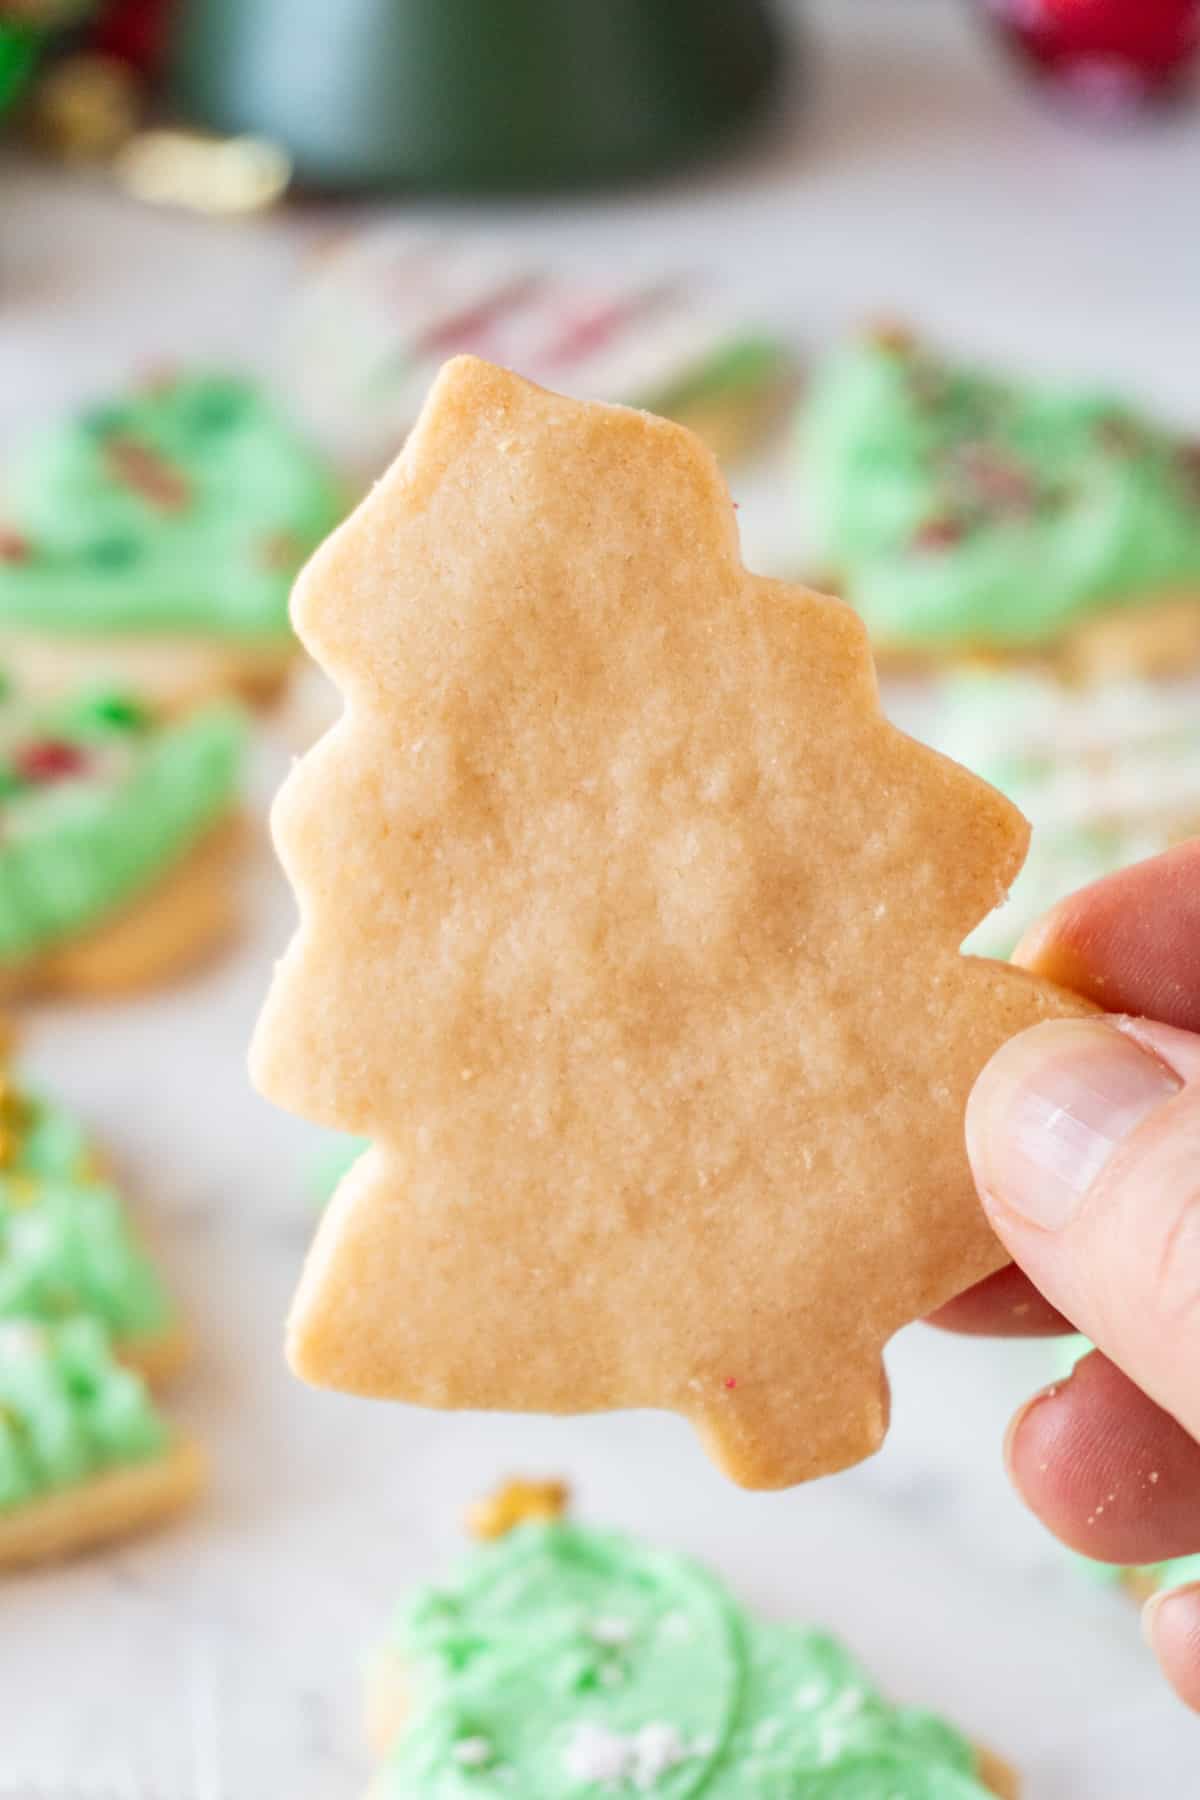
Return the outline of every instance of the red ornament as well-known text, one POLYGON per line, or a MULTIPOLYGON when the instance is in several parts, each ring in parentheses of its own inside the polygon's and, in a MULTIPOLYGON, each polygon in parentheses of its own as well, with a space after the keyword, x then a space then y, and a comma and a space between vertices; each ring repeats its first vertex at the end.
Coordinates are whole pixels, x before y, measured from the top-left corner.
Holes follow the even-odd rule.
POLYGON ((166 45, 171 0, 106 0, 90 33, 92 47, 129 65, 144 76, 152 77, 162 66, 166 45))
POLYGON ((19 750, 14 760, 17 771, 24 780, 31 783, 48 783, 82 773, 87 765, 87 757, 79 746, 66 740, 49 738, 37 741, 19 750))
POLYGON ((1150 100, 1164 97, 1179 85, 1195 59, 1200 39, 1200 0, 985 0, 989 14, 1025 63, 1074 102, 1094 112, 1109 115, 1127 112, 1150 100))
POLYGON ((31 549, 29 541, 23 534, 11 529, 0 527, 0 563, 20 564, 30 559, 31 549))

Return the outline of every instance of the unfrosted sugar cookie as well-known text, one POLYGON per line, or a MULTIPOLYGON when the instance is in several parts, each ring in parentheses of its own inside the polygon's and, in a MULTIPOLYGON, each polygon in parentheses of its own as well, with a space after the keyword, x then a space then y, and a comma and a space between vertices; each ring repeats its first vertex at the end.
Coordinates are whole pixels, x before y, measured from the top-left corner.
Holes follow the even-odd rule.
POLYGON ((76 1317, 55 1323, 25 1319, 0 1320, 0 1570, 57 1558, 159 1523, 191 1503, 202 1481, 203 1461, 196 1447, 176 1432, 156 1410, 140 1377, 115 1359, 103 1327, 94 1319, 76 1317))
POLYGON ((163 719, 139 698, 126 692, 82 690, 43 703, 6 678, 0 692, 0 994, 49 989, 95 994, 145 985, 197 960, 229 931, 232 919, 231 854, 245 740, 245 718, 231 703, 218 702, 182 718, 163 719))
POLYGON ((860 620, 838 601, 750 576, 740 562, 733 508, 710 451, 685 429, 634 411, 561 399, 467 357, 447 365, 399 462, 310 564, 293 600, 297 630, 346 695, 346 716, 295 768, 273 818, 303 919, 260 1020, 252 1065, 265 1093, 319 1123, 371 1139, 325 1213, 292 1315, 291 1360, 307 1378, 353 1391, 441 1406, 577 1412, 625 1406, 670 1408, 691 1419, 724 1469, 745 1485, 780 1486, 844 1466, 879 1447, 888 1415, 880 1352, 889 1336, 1006 1260, 978 1205, 964 1153, 962 1115, 973 1076, 1003 1039, 1039 1019, 1084 1011, 1084 1004, 1015 969, 959 956, 960 941, 1001 898, 1022 862, 1028 827, 1001 795, 885 722, 860 620))
POLYGON ((836 351, 815 374, 802 415, 805 501, 819 565, 862 614, 880 652, 935 661, 970 654, 1055 657, 1089 673, 1158 672, 1200 660, 1200 449, 1111 395, 1018 382, 958 365, 901 330, 865 333, 836 351))
POLYGON ((295 651, 286 613, 289 585, 308 553, 342 516, 344 497, 324 467, 254 385, 231 377, 199 374, 167 377, 55 426, 16 457, 0 485, 0 659, 36 684, 122 682, 166 704, 228 689, 256 694, 276 688, 295 651))
POLYGON ((52 1103, 25 1091, 10 1073, 0 1072, 0 1321, 19 1318, 52 1323, 80 1313, 97 1319, 110 1335, 117 1356, 156 1384, 176 1372, 183 1358, 187 1343, 178 1311, 134 1227, 123 1195, 101 1172, 97 1154, 72 1116, 52 1103))
POLYGON ((446 1582, 421 1588, 410 1598, 370 1667, 368 1701, 373 1740, 387 1758, 370 1791, 371 1800, 461 1800, 537 1794, 540 1800, 584 1800, 589 1795, 659 1795, 664 1800, 767 1800, 794 1793, 834 1800, 979 1800, 1018 1792, 1014 1775, 951 1725, 925 1710, 889 1704, 850 1652, 825 1631, 756 1619, 714 1575, 684 1556, 647 1547, 621 1534, 562 1521, 522 1524, 472 1551, 446 1582))

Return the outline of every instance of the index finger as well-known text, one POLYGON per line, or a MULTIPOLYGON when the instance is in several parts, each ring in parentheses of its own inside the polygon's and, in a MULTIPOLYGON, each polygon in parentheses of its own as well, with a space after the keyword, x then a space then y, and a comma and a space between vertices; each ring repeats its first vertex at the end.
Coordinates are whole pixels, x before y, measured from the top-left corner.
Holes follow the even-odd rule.
MULTIPOLYGON (((1108 1011, 1147 1017, 1191 1031, 1200 1031, 1200 838, 1087 886, 1059 903, 1025 936, 1013 959, 1038 974, 1083 995, 1108 1011)), ((1004 1336, 1045 1335, 1074 1328, 1059 1317, 1020 1271, 1011 1266, 948 1303, 929 1318, 931 1323, 963 1334, 1004 1336)))
POLYGON ((1086 887, 1060 903, 1025 936, 1013 960, 1093 1001, 1107 1011, 1145 1017, 1191 1031, 1200 1031, 1200 841, 1198 837, 1086 887))

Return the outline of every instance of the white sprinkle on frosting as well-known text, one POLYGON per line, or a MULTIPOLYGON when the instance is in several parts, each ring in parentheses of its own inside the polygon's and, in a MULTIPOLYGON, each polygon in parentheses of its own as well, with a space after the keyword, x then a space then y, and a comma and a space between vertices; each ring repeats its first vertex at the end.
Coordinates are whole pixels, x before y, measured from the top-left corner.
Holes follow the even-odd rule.
POLYGON ((822 1705, 826 1699, 829 1691, 828 1683, 822 1679, 814 1679, 805 1683, 794 1692, 794 1704, 800 1709, 806 1711, 811 1710, 822 1705))
POLYGON ((637 1792, 652 1792, 662 1776, 686 1760, 691 1754, 678 1728, 668 1722, 649 1722, 630 1734, 623 1734, 591 1721, 576 1724, 565 1751, 564 1766, 569 1779, 580 1784, 630 1784, 637 1792))
POLYGON ((634 1633, 632 1624, 627 1620, 616 1617, 600 1617, 591 1626, 590 1634, 594 1642, 607 1647, 623 1647, 631 1641, 634 1633))
POLYGON ((470 1768, 481 1768, 491 1761, 493 1752, 491 1742, 484 1736, 476 1735, 460 1739, 455 1745, 453 1751, 454 1760, 462 1766, 470 1768))

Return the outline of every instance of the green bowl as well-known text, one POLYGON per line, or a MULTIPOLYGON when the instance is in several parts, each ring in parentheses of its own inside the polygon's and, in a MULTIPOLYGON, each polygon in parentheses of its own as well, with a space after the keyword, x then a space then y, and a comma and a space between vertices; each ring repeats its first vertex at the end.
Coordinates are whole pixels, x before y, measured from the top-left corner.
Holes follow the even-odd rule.
POLYGON ((780 58, 768 0, 333 0, 183 0, 173 56, 175 97, 191 116, 220 132, 259 132, 286 145, 303 183, 328 188, 417 188, 447 191, 530 190, 611 182, 646 174, 703 153, 752 115, 769 90, 780 58))
POLYGON ((40 35, 24 25, 0 21, 0 114, 7 110, 20 94, 35 63, 40 46, 40 35))

